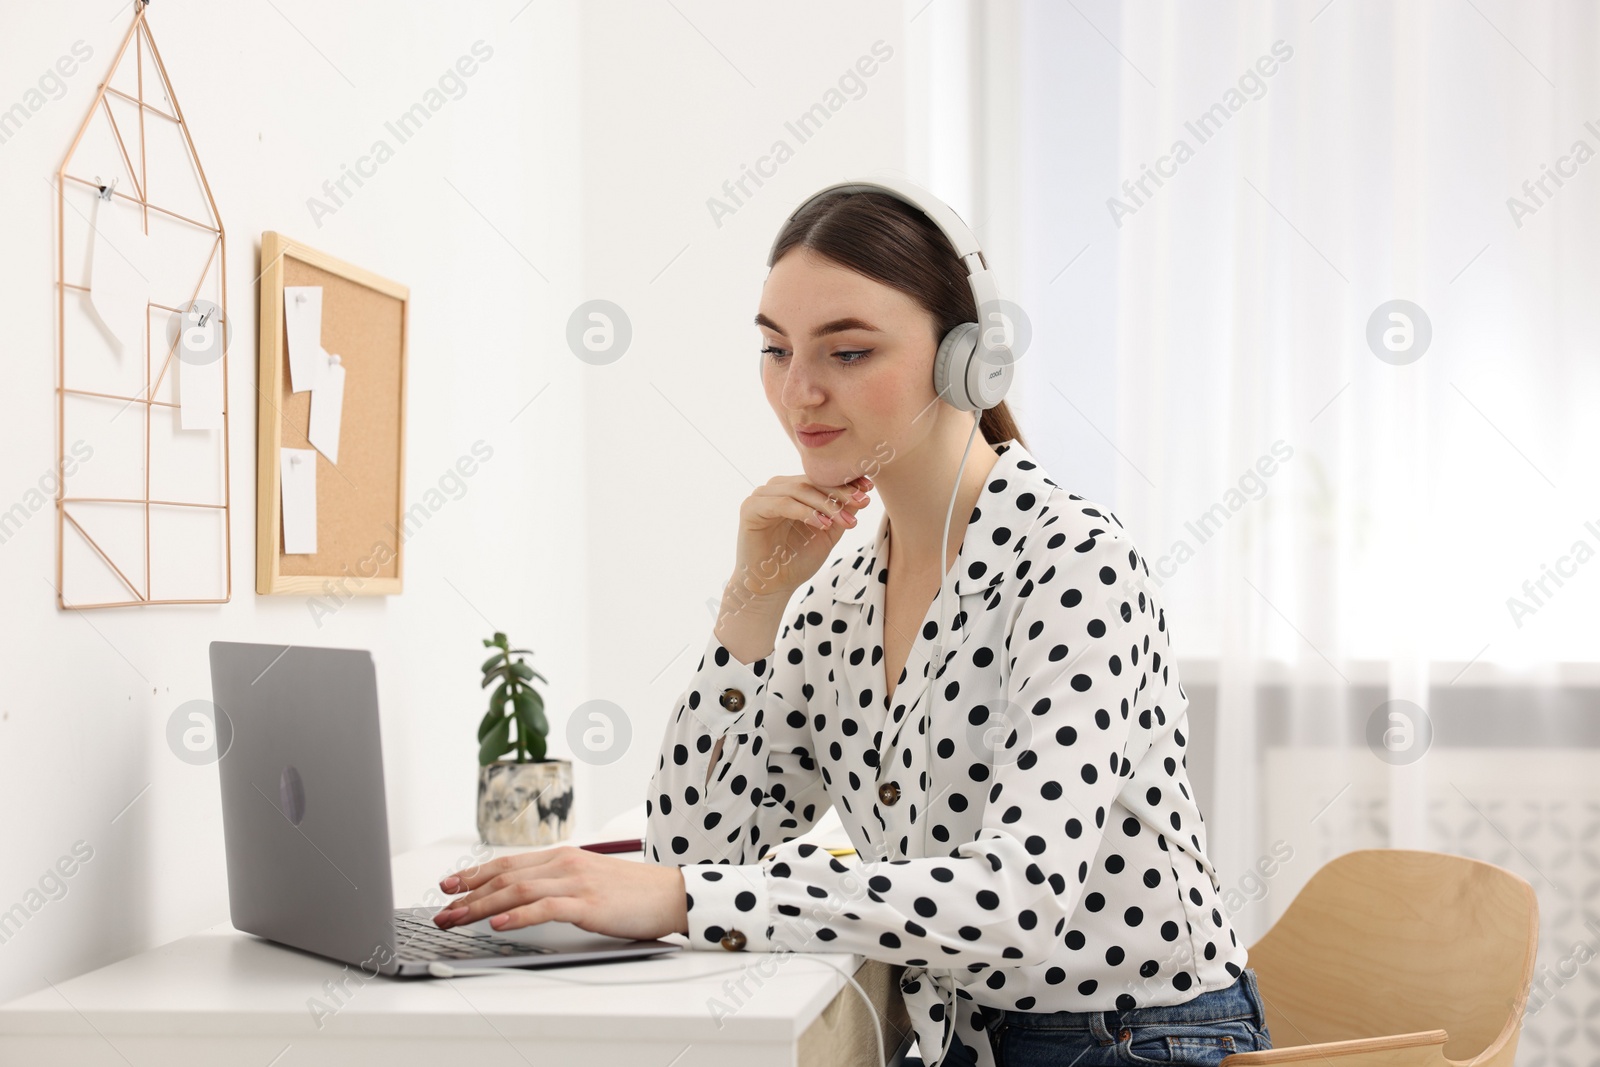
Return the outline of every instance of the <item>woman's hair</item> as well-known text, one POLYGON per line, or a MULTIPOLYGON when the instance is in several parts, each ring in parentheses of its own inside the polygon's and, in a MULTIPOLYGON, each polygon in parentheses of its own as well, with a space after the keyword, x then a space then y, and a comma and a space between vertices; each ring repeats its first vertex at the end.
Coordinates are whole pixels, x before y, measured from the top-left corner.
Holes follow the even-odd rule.
MULTIPOLYGON (((933 317, 936 343, 958 324, 978 321, 976 304, 965 268, 944 232, 918 209, 889 194, 875 191, 841 191, 817 200, 788 221, 773 249, 772 264, 795 246, 804 247, 851 270, 899 290, 915 298, 933 317)), ((982 411, 979 426, 985 440, 993 446, 1012 438, 1027 447, 1004 400, 993 408, 982 411)))

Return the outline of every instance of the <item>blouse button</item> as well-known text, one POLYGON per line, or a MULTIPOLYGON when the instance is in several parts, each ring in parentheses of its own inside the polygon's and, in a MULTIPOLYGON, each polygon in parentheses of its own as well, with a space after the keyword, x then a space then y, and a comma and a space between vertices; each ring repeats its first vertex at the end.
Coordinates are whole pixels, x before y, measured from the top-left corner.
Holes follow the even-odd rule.
POLYGON ((731 951, 743 949, 746 944, 746 936, 741 932, 737 930, 730 930, 721 940, 721 945, 726 949, 731 951))
POLYGON ((878 794, 881 802, 888 807, 894 805, 900 797, 900 789, 897 783, 890 781, 879 786, 878 794))
POLYGON ((730 688, 723 691, 719 698, 721 705, 730 712, 738 712, 744 707, 745 699, 744 694, 738 689, 730 688))

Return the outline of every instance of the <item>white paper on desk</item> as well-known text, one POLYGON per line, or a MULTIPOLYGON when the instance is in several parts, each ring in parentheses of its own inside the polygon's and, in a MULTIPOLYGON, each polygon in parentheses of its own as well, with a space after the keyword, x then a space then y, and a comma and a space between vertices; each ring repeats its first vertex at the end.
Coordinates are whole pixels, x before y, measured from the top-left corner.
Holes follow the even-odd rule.
POLYGON ((215 337, 205 331, 222 331, 222 324, 212 321, 205 326, 198 325, 186 314, 179 319, 178 334, 180 425, 183 430, 223 428, 223 361, 215 337))
POLYGON ((316 530, 316 451, 311 449, 282 448, 280 459, 280 471, 284 554, 313 554, 317 551, 316 530))
POLYGON ((330 356, 324 355, 325 365, 317 385, 311 390, 308 441, 332 463, 337 463, 342 409, 346 371, 336 355, 330 356))
POLYGON ((292 392, 301 392, 315 387, 326 361, 320 344, 323 290, 321 286, 284 286, 286 334, 292 392))
POLYGON ((148 243, 137 205, 114 197, 109 201, 95 196, 91 221, 94 231, 90 268, 90 302, 92 311, 119 351, 143 352, 147 325, 149 284, 145 267, 148 243))

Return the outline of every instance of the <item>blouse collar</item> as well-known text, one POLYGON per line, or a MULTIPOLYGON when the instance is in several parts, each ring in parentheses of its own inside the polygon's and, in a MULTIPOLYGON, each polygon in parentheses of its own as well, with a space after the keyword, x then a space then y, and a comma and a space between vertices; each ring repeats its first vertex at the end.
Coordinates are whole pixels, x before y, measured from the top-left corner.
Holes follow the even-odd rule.
MULTIPOLYGON (((1045 511, 1052 488, 1059 488, 1018 440, 1012 439, 994 446, 998 456, 971 514, 953 569, 956 596, 990 591, 1006 580, 1028 534, 1045 511)), ((870 583, 875 576, 880 586, 888 577, 881 562, 887 558, 888 536, 887 513, 882 513, 872 541, 861 545, 847 560, 832 595, 835 602, 863 604, 874 598, 870 583)))

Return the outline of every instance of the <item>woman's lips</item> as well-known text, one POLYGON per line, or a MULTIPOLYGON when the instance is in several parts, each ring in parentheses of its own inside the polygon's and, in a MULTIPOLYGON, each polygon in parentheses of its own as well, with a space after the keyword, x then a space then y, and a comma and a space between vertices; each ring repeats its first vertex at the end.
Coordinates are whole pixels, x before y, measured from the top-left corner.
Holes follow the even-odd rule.
POLYGON ((796 431, 801 443, 810 448, 822 447, 846 432, 842 429, 823 432, 816 432, 796 431))

